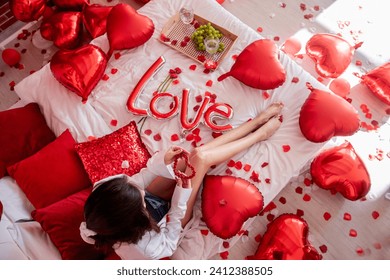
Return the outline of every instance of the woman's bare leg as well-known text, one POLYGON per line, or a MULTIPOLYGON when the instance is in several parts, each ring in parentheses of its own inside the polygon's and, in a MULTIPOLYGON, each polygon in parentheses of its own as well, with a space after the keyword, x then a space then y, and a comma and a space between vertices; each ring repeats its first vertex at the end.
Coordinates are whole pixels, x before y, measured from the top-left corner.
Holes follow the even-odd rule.
MULTIPOLYGON (((251 130, 242 137, 237 137, 234 131, 239 131, 237 135, 243 135, 247 128, 251 128, 253 124, 249 126, 245 124, 229 132, 230 136, 222 141, 216 142, 222 145, 217 146, 214 141, 209 143, 215 143, 205 148, 204 147, 205 145, 195 149, 190 156, 190 161, 196 171, 195 177, 191 179, 192 192, 187 204, 187 210, 185 216, 182 220, 182 226, 184 227, 192 217, 193 208, 198 194, 199 189, 208 170, 209 170, 210 166, 219 164, 227 160, 242 151, 247 149, 256 143, 267 139, 274 134, 275 131, 280 127, 281 123, 278 114, 272 117, 265 123, 254 131, 251 130), (239 129, 243 126, 247 127, 244 129, 239 129), (226 140, 233 140, 229 142, 226 140)), ((192 172, 188 167, 185 172, 192 172)))

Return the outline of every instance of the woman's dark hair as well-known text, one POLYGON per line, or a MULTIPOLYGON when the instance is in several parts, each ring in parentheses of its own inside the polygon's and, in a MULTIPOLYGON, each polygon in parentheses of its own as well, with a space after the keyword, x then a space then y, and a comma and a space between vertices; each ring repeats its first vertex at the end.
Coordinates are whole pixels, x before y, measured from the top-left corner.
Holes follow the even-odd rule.
POLYGON ((144 204, 143 198, 139 189, 129 183, 125 177, 113 179, 103 183, 94 190, 87 199, 84 208, 84 215, 86 223, 88 229, 95 231, 98 234, 91 236, 95 241, 95 246, 99 248, 109 248, 117 242, 137 243, 147 231, 154 230, 158 232, 160 230, 156 223, 149 215, 144 204))

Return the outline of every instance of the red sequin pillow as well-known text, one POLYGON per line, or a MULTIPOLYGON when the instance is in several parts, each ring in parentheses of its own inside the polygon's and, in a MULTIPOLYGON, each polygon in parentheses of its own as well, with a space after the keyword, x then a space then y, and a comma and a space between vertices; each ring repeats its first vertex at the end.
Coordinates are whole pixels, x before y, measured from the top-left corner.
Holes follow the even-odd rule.
POLYGON ((150 156, 150 154, 142 141, 134 120, 127 125, 109 134, 97 139, 87 142, 76 144, 76 150, 82 161, 91 181, 95 183, 109 176, 120 174, 126 174, 130 176, 139 172, 145 166, 150 156))

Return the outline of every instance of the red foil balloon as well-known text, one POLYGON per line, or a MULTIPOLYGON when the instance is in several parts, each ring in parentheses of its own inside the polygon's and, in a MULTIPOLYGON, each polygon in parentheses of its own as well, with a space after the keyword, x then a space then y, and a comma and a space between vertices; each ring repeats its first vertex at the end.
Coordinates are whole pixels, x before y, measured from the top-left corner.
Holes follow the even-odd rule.
POLYGON ((89 4, 89 0, 53 0, 54 4, 59 8, 63 9, 64 10, 81 11, 84 6, 84 5, 89 4))
POLYGON ((29 22, 37 20, 43 15, 46 5, 46 1, 44 0, 13 0, 9 1, 10 9, 12 13, 16 19, 25 22, 29 22))
POLYGON ((345 142, 344 144, 326 150, 321 153, 312 161, 310 171, 312 176, 313 182, 321 188, 341 193, 346 199, 354 201, 363 198, 369 192, 371 184, 370 177, 364 163, 356 153, 351 143, 345 142))
POLYGON ((333 80, 332 80, 329 86, 329 89, 333 91, 336 94, 343 98, 346 98, 350 92, 351 87, 349 82, 345 79, 341 78, 337 78, 333 80))
POLYGON ((21 59, 21 55, 20 54, 16 49, 8 48, 2 51, 2 58, 5 63, 10 66, 14 66, 18 64, 19 63, 21 59))
POLYGON ((109 58, 114 50, 119 50, 135 48, 143 44, 149 40, 153 34, 155 27, 153 21, 148 17, 140 14, 129 5, 122 3, 113 7, 107 18, 107 35, 110 47, 108 54, 109 58))
POLYGON ((244 179, 231 176, 220 176, 206 175, 204 179, 204 184, 202 194, 202 212, 204 221, 212 233, 221 238, 226 239, 231 238, 239 232, 244 222, 249 218, 257 215, 263 209, 263 197, 260 191, 252 184, 244 179))
POLYGON ((79 46, 81 40, 82 30, 82 17, 81 12, 68 11, 70 12, 60 12, 56 13, 49 17, 43 20, 40 29, 41 34, 44 39, 48 40, 53 41, 55 46, 61 49, 73 49, 79 46))
POLYGON ((91 92, 100 80, 106 68, 107 62, 106 55, 99 47, 89 44, 74 50, 60 50, 55 53, 50 62, 50 68, 55 78, 68 89, 74 92, 82 98, 82 101, 86 101, 91 92))
POLYGON ((94 4, 92 5, 85 5, 82 12, 83 14, 83 22, 86 29, 92 37, 92 38, 96 38, 106 33, 106 26, 108 14, 109 14, 112 8, 112 6, 102 6, 98 4, 94 4))
POLYGON ((308 239, 309 228, 307 222, 298 216, 293 214, 282 214, 270 223, 268 225, 267 229, 253 258, 259 260, 319 260, 323 258, 309 242, 308 239))
POLYGON ((361 82, 365 85, 371 90, 373 94, 383 102, 388 105, 390 105, 390 62, 388 62, 372 70, 366 74, 362 76, 362 80, 361 82))
POLYGON ((315 35, 310 38, 306 45, 306 52, 309 57, 315 61, 316 65, 316 70, 319 75, 326 78, 336 78, 340 76, 348 67, 351 62, 355 49, 359 48, 362 44, 362 42, 352 47, 346 40, 339 36, 331 34, 324 33, 320 33, 315 35))
POLYGON ((282 65, 279 60, 279 49, 273 41, 266 39, 260 39, 247 46, 238 56, 230 71, 222 75, 218 79, 219 82, 230 76, 232 76, 246 85, 257 89, 266 90, 277 88, 285 82, 286 77, 286 73, 282 65))
POLYGON ((291 37, 287 39, 282 46, 282 51, 293 56, 295 55, 301 50, 302 46, 301 42, 296 38, 292 37, 291 37))
POLYGON ((347 136, 352 135, 360 128, 360 122, 358 113, 352 105, 344 99, 332 93, 313 88, 309 85, 311 92, 300 110, 299 125, 302 133, 309 141, 317 143, 325 142, 335 136, 347 136))

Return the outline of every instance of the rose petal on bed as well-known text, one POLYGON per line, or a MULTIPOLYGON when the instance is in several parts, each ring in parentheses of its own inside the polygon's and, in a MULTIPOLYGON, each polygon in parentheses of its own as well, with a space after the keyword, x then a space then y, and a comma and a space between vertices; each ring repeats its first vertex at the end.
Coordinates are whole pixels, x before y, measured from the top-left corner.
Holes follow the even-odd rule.
POLYGON ((258 27, 256 30, 260 33, 263 32, 263 28, 262 27, 258 27))
POLYGON ((308 179, 310 178, 305 178, 303 182, 305 185, 306 186, 310 186, 312 184, 312 180, 308 179))
POLYGON ((372 214, 373 219, 378 219, 380 215, 379 212, 375 211, 373 211, 372 214))
POLYGON ((269 222, 272 222, 274 220, 275 216, 276 215, 274 215, 270 213, 270 215, 269 213, 266 217, 269 222))
POLYGON ((364 254, 364 249, 360 247, 356 248, 355 252, 356 250, 356 252, 359 256, 363 256, 364 254))
POLYGON ((235 161, 233 160, 229 160, 229 162, 227 164, 228 167, 234 167, 235 165, 235 161))
POLYGON ((111 74, 113 74, 113 75, 117 73, 118 71, 118 69, 116 68, 112 68, 111 70, 111 74))
POLYGON ((144 134, 149 136, 150 135, 152 134, 152 130, 148 129, 144 131, 144 134))
POLYGON ((279 36, 274 36, 273 40, 277 42, 281 39, 280 38, 279 36))
POLYGON ((235 60, 237 59, 238 55, 236 54, 234 55, 232 55, 232 59, 235 60))
POLYGON ((104 81, 108 81, 109 80, 109 76, 106 74, 105 73, 102 77, 103 82, 104 81))
POLYGON ((270 184, 271 183, 271 179, 270 178, 266 178, 265 181, 265 183, 270 184))
POLYGON ((284 8, 287 6, 286 3, 280 2, 279 3, 279 7, 284 8))
POLYGON ((269 165, 269 163, 268 162, 264 162, 261 164, 261 168, 263 168, 269 165))
POLYGON ((268 202, 268 205, 264 208, 262 212, 263 212, 263 213, 272 211, 272 210, 277 208, 277 206, 272 200, 269 204, 268 202))
POLYGON ((220 255, 221 259, 228 259, 229 252, 227 251, 223 251, 225 252, 221 252, 220 255))
POLYGON ((256 172, 254 171, 253 170, 250 178, 253 182, 260 183, 261 181, 259 178, 259 174, 256 172))
POLYGON ((160 134, 155 134, 153 137, 154 140, 156 141, 160 141, 162 139, 160 134))
POLYGON ((292 77, 294 78, 290 81, 293 83, 298 83, 299 82, 299 78, 297 77, 292 77))
POLYGON ((200 229, 201 234, 205 236, 207 236, 209 234, 209 230, 205 229, 201 230, 200 229))
POLYGON ((299 194, 302 194, 303 192, 303 191, 302 187, 298 186, 297 188, 296 186, 295 192, 299 194))
POLYGON ((233 173, 229 168, 225 170, 225 173, 228 175, 232 175, 233 173))
POLYGON ((174 142, 179 140, 180 139, 178 135, 179 134, 172 134, 171 137, 171 141, 174 142))
POLYGON ((349 234, 351 237, 357 237, 357 231, 353 229, 350 229, 349 234))
POLYGON ((224 134, 221 132, 212 132, 212 137, 215 138, 219 137, 220 136, 224 134))
POLYGON ((177 40, 172 40, 171 43, 171 45, 176 45, 177 44, 177 40))
POLYGON ((241 170, 242 169, 242 165, 241 161, 237 161, 235 164, 235 168, 238 170, 241 170))
POLYGON ((97 139, 95 136, 88 136, 87 139, 87 141, 91 141, 97 139))
POLYGON ((323 218, 327 221, 331 218, 331 214, 328 212, 326 212, 323 214, 323 218))
POLYGON ((213 81, 212 80, 209 80, 206 82, 206 86, 211 87, 213 85, 213 81))
POLYGON ((114 119, 110 121, 110 125, 113 126, 117 126, 118 122, 118 121, 114 119))
POLYGON ((300 217, 304 216, 304 211, 301 209, 297 209, 296 214, 296 215, 300 217))
POLYGON ((348 213, 344 213, 343 218, 344 220, 349 221, 352 219, 351 215, 348 213))
POLYGON ((373 247, 378 250, 382 249, 382 245, 378 242, 377 242, 373 244, 373 247))
POLYGON ((195 71, 197 67, 197 65, 193 64, 189 66, 189 68, 190 70, 195 71))
POLYGON ((263 99, 267 100, 270 96, 270 95, 267 91, 263 91, 262 94, 263 99))
POLYGON ((256 242, 260 243, 262 238, 262 235, 261 234, 257 234, 254 239, 255 239, 256 242))
POLYGON ((311 196, 307 194, 306 193, 303 197, 303 200, 307 202, 311 200, 311 196))
POLYGON ((226 247, 226 249, 230 247, 230 243, 226 241, 223 241, 223 244, 222 244, 225 249, 226 247))
POLYGON ((205 62, 206 58, 205 55, 200 55, 197 57, 197 61, 198 60, 201 62, 205 62))
POLYGON ((319 248, 322 253, 326 253, 327 251, 327 246, 326 245, 323 245, 319 246, 319 248))
POLYGON ((176 79, 172 81, 172 84, 175 85, 179 84, 181 82, 177 79, 176 79))
POLYGON ((245 164, 243 169, 245 170, 243 171, 249 172, 251 168, 251 165, 247 164, 245 164))
POLYGON ((114 58, 117 60, 121 57, 121 53, 118 52, 114 54, 114 58))
POLYGON ((289 152, 291 148, 289 145, 283 145, 282 147, 284 152, 289 152))
POLYGON ((281 197, 280 196, 279 201, 281 204, 286 204, 287 201, 285 197, 281 197))

